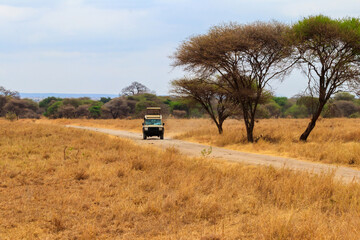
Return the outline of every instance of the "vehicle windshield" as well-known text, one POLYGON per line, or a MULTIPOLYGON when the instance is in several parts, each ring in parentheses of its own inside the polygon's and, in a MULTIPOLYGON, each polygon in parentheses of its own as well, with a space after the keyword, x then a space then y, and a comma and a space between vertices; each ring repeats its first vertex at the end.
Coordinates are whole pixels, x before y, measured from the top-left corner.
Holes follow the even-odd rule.
POLYGON ((145 121, 145 125, 161 125, 161 119, 146 119, 145 121))

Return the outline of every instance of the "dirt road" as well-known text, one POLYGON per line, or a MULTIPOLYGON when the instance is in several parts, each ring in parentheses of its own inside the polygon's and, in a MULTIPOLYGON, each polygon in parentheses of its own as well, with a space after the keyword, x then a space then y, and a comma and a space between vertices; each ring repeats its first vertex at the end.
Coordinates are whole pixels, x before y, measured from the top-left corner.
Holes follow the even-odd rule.
MULTIPOLYGON (((335 171, 335 178, 347 182, 355 181, 360 182, 360 171, 352 168, 319 163, 309 162, 288 158, 266 155, 247 153, 216 147, 212 147, 212 151, 209 157, 247 164, 256 165, 272 166, 276 168, 280 168, 284 167, 288 169, 305 171, 318 174, 331 172, 335 171)), ((210 146, 179 140, 168 138, 161 140, 157 138, 150 138, 147 140, 142 140, 142 134, 118 130, 89 127, 66 125, 69 127, 99 132, 130 139, 141 145, 151 145, 163 148, 174 147, 178 149, 181 153, 192 156, 202 156, 201 152, 205 149, 208 150, 210 146)))

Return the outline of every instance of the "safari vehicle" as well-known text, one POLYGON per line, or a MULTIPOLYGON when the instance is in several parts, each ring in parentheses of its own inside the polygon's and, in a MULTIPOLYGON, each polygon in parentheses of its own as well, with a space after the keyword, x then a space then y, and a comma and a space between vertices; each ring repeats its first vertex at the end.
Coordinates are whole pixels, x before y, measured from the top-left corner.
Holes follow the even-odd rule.
POLYGON ((160 137, 160 139, 164 139, 164 125, 165 125, 162 120, 161 109, 160 107, 148 107, 146 111, 146 115, 145 115, 142 129, 143 133, 143 140, 147 139, 147 137, 156 136, 160 137))

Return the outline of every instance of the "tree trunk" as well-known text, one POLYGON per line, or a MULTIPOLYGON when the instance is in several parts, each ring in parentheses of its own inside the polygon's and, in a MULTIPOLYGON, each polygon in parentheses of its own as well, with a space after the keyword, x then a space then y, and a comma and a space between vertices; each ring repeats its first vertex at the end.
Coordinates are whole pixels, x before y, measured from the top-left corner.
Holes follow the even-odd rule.
MULTIPOLYGON (((251 143, 255 142, 254 141, 253 135, 254 123, 254 119, 253 119, 247 115, 250 113, 245 113, 247 112, 243 111, 244 119, 247 135, 247 141, 251 143)), ((250 115, 251 117, 251 114, 250 115)))
POLYGON ((220 135, 224 132, 223 131, 222 126, 218 126, 218 131, 220 135))
POLYGON ((300 140, 305 142, 313 129, 315 127, 317 118, 316 119, 312 118, 309 124, 308 125, 308 126, 304 132, 300 137, 300 140))
POLYGON ((316 112, 313 116, 311 120, 306 129, 300 137, 300 140, 306 142, 308 137, 309 136, 311 132, 314 128, 319 117, 325 104, 326 103, 320 103, 319 107, 316 112))
POLYGON ((247 140, 249 143, 253 143, 254 142, 253 133, 253 131, 254 127, 251 123, 250 126, 248 126, 246 125, 247 136, 247 140))
POLYGON ((219 134, 222 134, 223 133, 223 129, 222 124, 223 126, 223 121, 219 121, 219 124, 217 124, 219 134))
POLYGON ((212 119, 216 125, 218 129, 219 134, 222 134, 223 133, 222 124, 222 123, 219 119, 219 123, 216 119, 217 118, 212 118, 212 119))
POLYGON ((110 115, 111 114, 113 119, 116 119, 117 117, 117 113, 116 113, 112 111, 110 111, 110 115))

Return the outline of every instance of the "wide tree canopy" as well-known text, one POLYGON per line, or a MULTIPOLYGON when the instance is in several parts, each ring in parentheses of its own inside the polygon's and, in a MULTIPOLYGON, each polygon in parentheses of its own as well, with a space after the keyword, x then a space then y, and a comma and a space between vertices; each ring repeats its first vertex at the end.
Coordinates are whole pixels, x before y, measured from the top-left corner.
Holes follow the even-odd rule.
POLYGON ((334 19, 320 15, 306 18, 293 25, 293 37, 297 52, 301 60, 299 61, 305 74, 308 79, 308 86, 306 90, 306 94, 319 98, 312 115, 312 119, 307 128, 300 138, 301 140, 306 141, 326 103, 334 93, 344 88, 350 87, 354 88, 358 87, 360 75, 360 20, 356 18, 334 19))
POLYGON ((194 75, 199 78, 210 79, 215 75, 220 75, 223 82, 219 85, 242 111, 249 143, 253 141, 253 132, 255 121, 255 116, 258 105, 261 101, 264 93, 265 88, 271 79, 283 77, 291 67, 293 63, 292 54, 292 47, 288 37, 290 30, 289 26, 276 22, 264 23, 259 22, 246 25, 231 24, 218 26, 214 27, 206 34, 193 37, 181 44, 174 55, 174 66, 180 66, 194 75))

